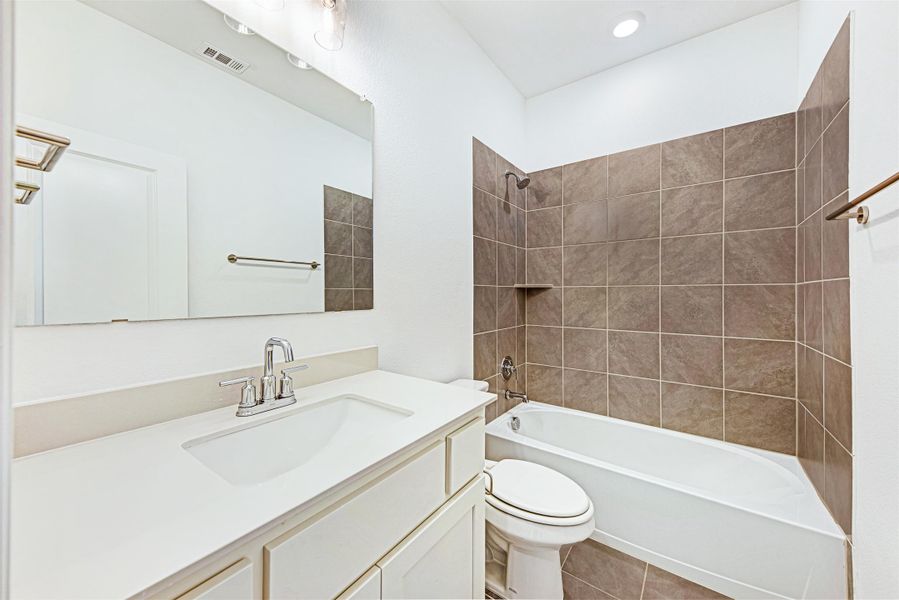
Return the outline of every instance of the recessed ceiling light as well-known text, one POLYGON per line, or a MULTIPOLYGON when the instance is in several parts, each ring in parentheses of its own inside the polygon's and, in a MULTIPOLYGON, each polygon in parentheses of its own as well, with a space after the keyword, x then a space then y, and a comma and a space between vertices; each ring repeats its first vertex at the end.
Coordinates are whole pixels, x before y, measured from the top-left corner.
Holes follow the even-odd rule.
POLYGON ((617 38, 624 38, 634 34, 645 20, 645 16, 640 12, 632 12, 621 16, 617 19, 617 23, 613 29, 612 33, 617 38))
POLYGON ((300 59, 291 53, 287 53, 286 56, 289 63, 294 66, 300 69, 307 70, 312 69, 312 66, 308 63, 300 59))
POLYGON ((248 27, 242 23, 231 17, 227 15, 223 15, 224 21, 229 28, 239 34, 244 35, 250 36, 255 35, 255 32, 248 27))

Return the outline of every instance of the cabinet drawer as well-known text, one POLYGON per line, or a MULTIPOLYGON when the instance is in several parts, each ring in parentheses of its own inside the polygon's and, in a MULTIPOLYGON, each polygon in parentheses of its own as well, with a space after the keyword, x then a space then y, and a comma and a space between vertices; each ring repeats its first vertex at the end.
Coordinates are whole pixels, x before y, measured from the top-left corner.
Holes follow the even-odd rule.
POLYGON ((472 479, 483 471, 485 452, 485 418, 477 418, 453 432, 446 437, 446 494, 451 495, 460 489, 472 479))
POLYGON ((371 569, 351 586, 344 593, 339 596, 337 600, 381 600, 381 569, 376 566, 371 569))
POLYGON ((424 520, 443 503, 445 479, 445 444, 441 441, 402 465, 388 475, 364 488, 337 507, 303 524, 268 544, 264 548, 266 597, 275 600, 286 598, 333 598, 368 570, 380 557, 424 520))
POLYGON ((177 600, 250 600, 254 599, 253 578, 253 564, 247 559, 242 559, 185 594, 179 596, 177 600))

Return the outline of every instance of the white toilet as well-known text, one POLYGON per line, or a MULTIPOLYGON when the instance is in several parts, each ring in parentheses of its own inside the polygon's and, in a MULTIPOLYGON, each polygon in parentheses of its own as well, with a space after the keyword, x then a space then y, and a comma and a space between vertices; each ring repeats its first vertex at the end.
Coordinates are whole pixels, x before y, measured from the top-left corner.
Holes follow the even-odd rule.
MULTIPOLYGON (((507 459, 497 462, 485 461, 486 509, 486 585, 491 594, 505 598, 525 598, 561 600, 563 596, 560 557, 560 547, 586 540, 594 530, 594 507, 588 496, 578 484, 561 473, 538 464, 519 460, 507 459)), ((452 383, 486 392, 487 382, 459 380, 452 383)))

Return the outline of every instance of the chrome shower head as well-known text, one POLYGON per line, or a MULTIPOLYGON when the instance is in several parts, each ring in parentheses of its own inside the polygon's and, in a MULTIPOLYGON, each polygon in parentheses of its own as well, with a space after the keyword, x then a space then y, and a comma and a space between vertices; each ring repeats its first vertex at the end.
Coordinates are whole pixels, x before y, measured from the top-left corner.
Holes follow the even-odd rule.
POLYGON ((530 182, 530 178, 526 176, 520 178, 517 174, 511 171, 506 171, 505 176, 507 183, 510 176, 514 177, 516 181, 516 185, 518 189, 524 189, 528 186, 530 182))

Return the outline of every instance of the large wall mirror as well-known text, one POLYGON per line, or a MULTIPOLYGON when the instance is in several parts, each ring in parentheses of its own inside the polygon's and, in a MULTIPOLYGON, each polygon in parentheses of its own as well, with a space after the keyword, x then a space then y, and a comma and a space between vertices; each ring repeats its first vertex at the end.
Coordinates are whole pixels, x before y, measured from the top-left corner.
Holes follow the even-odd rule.
POLYGON ((150 2, 142 0, 32 0, 16 3, 15 78, 18 164, 40 163, 55 141, 63 151, 49 170, 16 166, 19 194, 14 212, 16 323, 21 326, 273 314, 365 309, 373 307, 372 200, 372 104, 201 1, 150 2))

